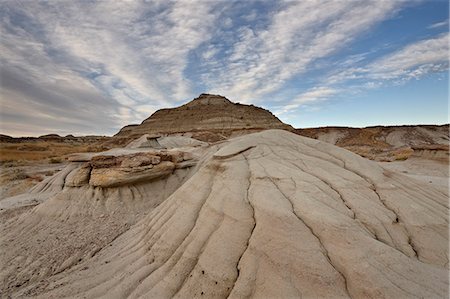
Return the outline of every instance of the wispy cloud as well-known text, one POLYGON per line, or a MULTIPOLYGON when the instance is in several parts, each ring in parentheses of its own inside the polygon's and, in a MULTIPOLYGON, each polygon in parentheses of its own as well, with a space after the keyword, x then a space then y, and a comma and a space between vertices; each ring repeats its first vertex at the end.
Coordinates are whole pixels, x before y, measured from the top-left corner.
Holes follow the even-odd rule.
POLYGON ((279 110, 279 115, 295 109, 307 102, 317 102, 332 98, 340 94, 356 93, 365 90, 378 88, 386 84, 400 84, 412 79, 418 79, 431 73, 443 72, 449 70, 449 59, 448 55, 449 47, 449 34, 447 33, 433 38, 417 41, 391 53, 385 55, 372 61, 368 62, 363 59, 364 55, 357 55, 345 60, 341 63, 338 71, 333 72, 323 80, 315 87, 307 91, 300 94, 292 100, 288 101, 283 109, 279 110))
POLYGON ((434 38, 423 40, 409 45, 376 61, 368 66, 366 71, 370 78, 386 80, 402 78, 403 79, 417 78, 431 72, 442 71, 448 69, 449 61, 448 55, 449 51, 449 33, 434 38))
POLYGON ((246 26, 240 28, 238 39, 233 46, 233 50, 221 69, 214 76, 209 85, 213 91, 226 94, 244 101, 262 97, 281 88, 285 83, 294 77, 307 71, 309 66, 316 60, 330 55, 343 47, 348 43, 377 23, 392 15, 402 3, 401 1, 325 1, 307 1, 289 2, 280 6, 274 15, 268 28, 256 29, 246 26))
POLYGON ((286 104, 280 109, 274 113, 280 115, 293 110, 294 110, 301 106, 305 104, 318 102, 322 101, 327 100, 336 95, 339 94, 340 90, 334 88, 323 86, 317 86, 319 87, 314 87, 301 94, 297 96, 286 104))
MULTIPOLYGON (((14 114, 19 112, 21 102, 29 101, 38 105, 43 112, 50 105, 49 98, 53 98, 61 109, 71 109, 73 105, 92 107, 91 101, 102 103, 103 109, 97 113, 109 112, 101 118, 108 120, 109 129, 103 128, 97 131, 114 133, 120 126, 142 120, 148 116, 150 106, 156 108, 166 107, 193 96, 190 83, 185 77, 183 72, 188 62, 188 53, 209 38, 217 15, 213 11, 215 4, 200 0, 195 6, 186 1, 176 2, 103 1, 97 2, 80 1, 74 2, 27 2, 25 6, 18 1, 4 3, 1 22, 3 27, 0 59, 4 70, 11 70, 23 81, 30 82, 34 88, 46 89, 48 93, 54 93, 62 88, 60 82, 66 82, 93 95, 83 103, 71 89, 61 91, 63 96, 48 97, 24 96, 25 89, 15 90, 15 97, 11 99, 12 93, 8 93, 8 97, 19 105, 6 105, 2 102, 2 113, 14 114)), ((2 88, 4 94, 11 88, 3 79, 2 88)), ((95 127, 98 123, 98 117, 92 117, 91 124, 95 127)), ((58 115, 54 115, 54 127, 58 127, 58 115)), ((6 128, 2 117, 3 129, 11 132, 13 128, 6 128)))
POLYGON ((447 20, 440 22, 435 23, 430 25, 429 27, 428 25, 428 29, 432 29, 439 28, 447 26, 448 28, 449 22, 448 18, 447 20))
MULTIPOLYGON (((349 89, 360 90, 377 88, 388 82, 401 82, 447 69, 448 34, 382 51, 383 58, 372 54, 377 50, 365 47, 360 54, 354 52, 344 54, 354 43, 370 34, 375 26, 393 17, 412 1, 355 0, 347 1, 326 0, 308 1, 188 1, 32 1, 17 1, 3 1, 0 11, 0 33, 1 99, 0 120, 2 132, 21 135, 27 132, 92 133, 114 134, 121 126, 142 121, 157 109, 177 105, 203 91, 222 94, 236 101, 263 104, 269 103, 281 113, 290 111, 347 93, 349 89), (314 73, 321 64, 320 76, 314 73)), ((443 27, 445 22, 430 25, 430 29, 443 27)))
POLYGON ((370 62, 364 61, 360 64, 356 64, 352 67, 346 67, 342 70, 333 74, 324 80, 329 84, 334 84, 341 83, 346 81, 359 79, 385 81, 400 80, 404 81, 423 76, 430 73, 439 72, 447 70, 449 66, 449 59, 448 55, 449 47, 449 34, 447 33, 435 37, 418 41, 407 45, 400 49, 393 52, 389 53, 370 62))

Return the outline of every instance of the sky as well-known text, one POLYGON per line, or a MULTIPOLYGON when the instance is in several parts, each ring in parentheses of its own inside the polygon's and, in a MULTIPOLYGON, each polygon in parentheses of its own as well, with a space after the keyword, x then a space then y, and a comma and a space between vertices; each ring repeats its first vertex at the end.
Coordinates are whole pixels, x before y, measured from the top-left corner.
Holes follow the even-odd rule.
POLYGON ((37 136, 49 133, 83 135, 113 135, 124 125, 140 123, 158 109, 180 106, 203 93, 220 94, 235 102, 257 105, 270 110, 283 121, 299 128, 325 126, 355 126, 448 123, 449 17, 449 4, 447 0, 375 0, 221 1, 169 1, 163 0, 141 1, 60 1, 2 0, 0 4, 0 133, 15 136, 37 136))

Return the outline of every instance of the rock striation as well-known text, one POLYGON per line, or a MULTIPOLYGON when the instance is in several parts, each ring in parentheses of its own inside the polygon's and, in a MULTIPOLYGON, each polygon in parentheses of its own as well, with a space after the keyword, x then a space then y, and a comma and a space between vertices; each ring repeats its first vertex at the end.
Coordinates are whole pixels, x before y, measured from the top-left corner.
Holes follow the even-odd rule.
POLYGON ((450 140, 449 131, 449 124, 444 125, 424 125, 402 126, 377 126, 361 128, 343 127, 325 127, 301 129, 296 129, 295 133, 304 136, 317 139, 343 147, 343 146, 362 145, 382 148, 386 148, 391 147, 395 148, 407 146, 418 146, 426 144, 448 144, 450 140))
MULTIPOLYGON (((66 297, 89 298, 325 298, 446 298, 449 293, 448 234, 449 194, 401 174, 386 170, 377 164, 339 147, 282 130, 266 130, 207 146, 194 146, 189 149, 126 149, 77 158, 62 171, 33 190, 29 196, 47 198, 40 203, 0 224, 0 284, 2 295, 16 297, 59 298, 66 297), (148 167, 149 172, 163 163, 181 164, 192 160, 196 161, 190 167, 176 168, 168 175, 130 180, 121 171, 148 167), (111 171, 108 176, 121 184, 112 183, 108 188, 91 183, 94 170, 111 171), (89 180, 86 174, 86 167, 92 168, 89 180)), ((10 209, 0 200, 1 218, 10 209)))
POLYGON ((426 145, 420 145, 412 146, 412 150, 414 151, 412 155, 413 157, 417 157, 436 160, 441 160, 448 163, 450 159, 450 157, 449 152, 450 154, 449 144, 432 144, 428 145, 424 144, 426 145))
POLYGON ((218 134, 228 137, 234 132, 239 131, 253 132, 268 129, 277 129, 294 130, 291 126, 283 123, 269 111, 253 105, 246 105, 232 102, 223 96, 207 94, 201 94, 199 97, 186 104, 176 108, 162 109, 157 111, 139 125, 132 125, 124 127, 114 136, 113 141, 122 144, 124 144, 145 134, 158 134, 195 133, 197 138, 204 133, 206 139, 210 138, 221 139, 218 134), (208 133, 213 136, 207 136, 208 133))
POLYGON ((424 125, 402 126, 378 126, 361 128, 341 127, 327 127, 300 129, 295 129, 294 133, 304 136, 321 140, 342 147, 373 160, 389 161, 406 158, 415 151, 422 152, 419 148, 428 148, 425 156, 441 158, 445 156, 444 152, 450 141, 449 128, 449 124, 444 125, 424 125), (433 151, 433 154, 428 155, 433 151))

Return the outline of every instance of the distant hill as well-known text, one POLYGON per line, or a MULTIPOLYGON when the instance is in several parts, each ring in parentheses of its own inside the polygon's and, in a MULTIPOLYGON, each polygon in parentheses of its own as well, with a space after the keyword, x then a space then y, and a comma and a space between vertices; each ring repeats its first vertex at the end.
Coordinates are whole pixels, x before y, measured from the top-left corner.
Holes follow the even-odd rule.
POLYGON ((10 136, 0 134, 0 143, 15 143, 41 141, 73 144, 78 143, 96 144, 104 148, 123 146, 145 135, 151 135, 157 137, 161 135, 182 135, 208 142, 215 142, 228 139, 233 137, 270 129, 281 129, 293 132, 297 134, 327 142, 347 149, 369 159, 385 161, 408 158, 414 151, 437 157, 448 156, 449 132, 449 125, 416 125, 394 126, 377 126, 361 128, 343 127, 324 127, 301 129, 295 129, 290 125, 284 123, 269 111, 260 107, 232 102, 223 96, 208 94, 201 94, 200 96, 179 107, 162 109, 158 110, 140 124, 132 124, 124 127, 112 137, 98 136, 86 136, 76 137, 72 135, 62 136, 55 134, 49 134, 38 137, 26 137, 14 138, 10 136))
POLYGON ((36 142, 41 142, 39 141, 45 142, 68 143, 99 143, 104 142, 110 139, 112 137, 104 136, 97 136, 93 135, 87 136, 72 136, 74 135, 61 136, 57 134, 50 134, 44 135, 37 137, 13 137, 4 134, 0 134, 0 143, 13 143, 36 142))
POLYGON ((449 124, 444 125, 418 125, 396 126, 377 126, 361 128, 341 127, 325 127, 301 129, 295 129, 294 133, 327 142, 347 149, 371 159, 385 159, 389 160, 398 154, 405 154, 404 150, 410 150, 410 155, 414 148, 418 148, 426 145, 442 150, 442 145, 447 148, 449 143, 449 124))
POLYGON ((122 144, 145 134, 164 134, 191 133, 194 138, 206 141, 212 141, 225 139, 231 136, 269 129, 283 129, 291 131, 294 129, 291 126, 283 123, 269 111, 253 105, 246 105, 238 103, 234 103, 221 95, 202 94, 188 103, 176 108, 162 109, 157 111, 139 125, 131 125, 123 127, 114 137, 115 142, 122 144))

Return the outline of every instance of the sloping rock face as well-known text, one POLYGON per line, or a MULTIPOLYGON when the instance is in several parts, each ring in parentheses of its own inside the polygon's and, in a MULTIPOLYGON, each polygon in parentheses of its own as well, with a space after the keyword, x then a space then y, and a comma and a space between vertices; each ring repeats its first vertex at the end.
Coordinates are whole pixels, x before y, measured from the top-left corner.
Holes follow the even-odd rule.
POLYGON ((448 147, 450 140, 449 124, 445 125, 388 126, 378 126, 362 128, 336 127, 328 127, 301 129, 296 129, 294 133, 304 136, 317 139, 340 146, 373 160, 396 160, 396 157, 404 158, 405 152, 398 151, 399 149, 408 150, 410 156, 415 148, 424 146, 440 148, 440 144, 448 147))
POLYGON ((197 163, 191 153, 175 150, 168 150, 145 152, 132 152, 125 150, 113 152, 84 154, 77 157, 60 172, 32 188, 28 193, 0 201, 0 298, 7 298, 17 290, 22 290, 21 297, 39 293, 41 288, 48 287, 48 278, 58 273, 62 273, 83 261, 91 258, 155 208, 189 178, 191 169, 197 163))
POLYGON ((381 148, 386 148, 391 147, 395 148, 407 146, 418 146, 426 144, 448 144, 450 139, 449 124, 440 126, 434 125, 400 126, 380 126, 361 128, 337 127, 328 127, 301 129, 296 129, 295 133, 304 136, 317 139, 340 146, 364 145, 381 148))
MULTIPOLYGON (((282 130, 269 130, 232 139, 206 148, 201 147, 190 153, 198 157, 196 166, 184 171, 185 178, 168 184, 172 188, 165 198, 161 193, 161 185, 174 176, 111 188, 87 187, 64 187, 56 198, 51 198, 20 217, 2 225, 0 232, 0 250, 7 253, 0 261, 3 294, 17 296, 37 296, 41 298, 75 297, 80 298, 295 298, 406 298, 410 297, 439 298, 448 297, 448 195, 403 175, 387 171, 373 162, 330 144, 296 135, 282 130), (53 235, 58 232, 55 227, 65 225, 67 218, 81 230, 72 235, 86 247, 71 248, 72 254, 63 256, 67 262, 54 262, 59 267, 46 265, 35 273, 37 258, 41 263, 51 259, 45 251, 35 256, 31 247, 25 256, 20 246, 30 246, 28 239, 34 237, 31 232, 43 234, 50 222, 53 235), (137 211, 148 212, 124 229, 116 219, 113 238, 107 226, 120 210, 120 201, 124 204, 119 219, 124 221, 137 211), (95 218, 103 216, 98 223, 96 237, 83 240, 83 224, 91 228, 95 218), (98 240, 103 233, 109 236, 105 241, 98 240), (85 222, 76 221, 81 213, 85 222), (27 276, 29 281, 18 280, 27 276), (88 217, 89 210, 95 217, 88 217)), ((51 242, 43 239, 39 245, 49 249, 51 242)), ((58 256, 58 246, 53 245, 52 254, 58 256)), ((84 167, 76 164, 68 173, 84 167)), ((111 167, 119 167, 116 160, 111 167)))
POLYGON ((423 145, 413 146, 412 148, 413 152, 414 150, 413 157, 417 157, 429 159, 438 160, 444 161, 448 163, 450 159, 449 158, 449 152, 450 152, 449 148, 449 144, 444 145, 444 144, 434 144, 430 145, 423 145))
POLYGON ((218 95, 202 94, 199 97, 186 104, 176 108, 168 109, 162 109, 157 111, 139 125, 133 125, 122 128, 119 133, 114 136, 113 141, 124 144, 131 140, 139 137, 145 134, 168 134, 194 132, 198 135, 193 137, 199 137, 201 132, 218 133, 228 137, 234 131, 246 130, 247 131, 255 131, 267 129, 279 129, 294 130, 291 126, 283 123, 269 111, 252 105, 245 105, 237 103, 233 103, 224 97, 218 95), (127 141, 120 141, 124 139, 127 141))

